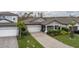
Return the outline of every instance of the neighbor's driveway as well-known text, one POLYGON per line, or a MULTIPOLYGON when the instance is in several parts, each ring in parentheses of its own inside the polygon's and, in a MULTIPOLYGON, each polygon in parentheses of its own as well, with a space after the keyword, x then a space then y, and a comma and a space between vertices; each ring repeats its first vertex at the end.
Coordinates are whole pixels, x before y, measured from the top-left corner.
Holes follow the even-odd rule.
POLYGON ((34 38, 36 38, 36 40, 42 44, 45 48, 73 48, 70 46, 66 45, 59 41, 51 37, 44 33, 40 32, 36 33, 31 33, 34 38))
POLYGON ((16 37, 0 37, 0 48, 18 48, 17 39, 16 37))

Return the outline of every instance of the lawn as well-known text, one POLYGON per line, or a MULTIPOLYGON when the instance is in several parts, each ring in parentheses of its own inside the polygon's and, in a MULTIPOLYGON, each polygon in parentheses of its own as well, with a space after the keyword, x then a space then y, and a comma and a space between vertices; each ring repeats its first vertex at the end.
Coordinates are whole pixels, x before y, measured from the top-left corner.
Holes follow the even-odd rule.
POLYGON ((64 43, 65 44, 78 48, 79 48, 79 35, 77 34, 76 33, 74 38, 70 38, 69 35, 61 35, 55 36, 53 37, 60 41, 64 43))
POLYGON ((39 42, 35 40, 36 39, 32 37, 30 33, 29 35, 25 36, 22 36, 22 38, 18 39, 18 42, 19 48, 43 48, 43 47, 39 42))

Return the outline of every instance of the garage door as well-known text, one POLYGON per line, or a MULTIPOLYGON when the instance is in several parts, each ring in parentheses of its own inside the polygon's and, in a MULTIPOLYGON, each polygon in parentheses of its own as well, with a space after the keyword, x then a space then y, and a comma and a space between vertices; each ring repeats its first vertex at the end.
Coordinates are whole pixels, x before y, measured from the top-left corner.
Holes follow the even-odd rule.
POLYGON ((18 35, 18 31, 16 27, 1 27, 0 30, 0 37, 4 37, 11 36, 17 36, 18 35))
POLYGON ((29 32, 40 32, 41 30, 41 25, 27 25, 27 28, 29 32))

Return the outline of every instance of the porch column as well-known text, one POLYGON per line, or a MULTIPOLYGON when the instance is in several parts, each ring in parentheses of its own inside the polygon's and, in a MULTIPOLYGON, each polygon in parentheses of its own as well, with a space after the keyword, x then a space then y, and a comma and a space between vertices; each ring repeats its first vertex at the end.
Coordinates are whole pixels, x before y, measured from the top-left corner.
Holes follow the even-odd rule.
POLYGON ((62 26, 60 26, 60 30, 62 30, 62 26))
POLYGON ((47 33, 47 24, 45 27, 45 33, 47 33))
POLYGON ((55 30, 55 26, 53 26, 53 30, 55 30))

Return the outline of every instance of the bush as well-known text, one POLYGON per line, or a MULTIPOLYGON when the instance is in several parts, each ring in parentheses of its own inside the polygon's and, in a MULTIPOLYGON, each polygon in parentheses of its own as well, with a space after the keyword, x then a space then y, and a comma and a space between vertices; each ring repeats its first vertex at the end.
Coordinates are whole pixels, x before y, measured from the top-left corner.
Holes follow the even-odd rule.
POLYGON ((53 30, 49 29, 47 33, 48 34, 52 33, 53 30))
POLYGON ((70 30, 68 28, 64 27, 62 27, 62 31, 63 30, 68 32, 70 30))
POLYGON ((70 33, 64 30, 48 30, 47 34, 51 35, 52 36, 63 35, 68 35, 70 33))
POLYGON ((22 31, 21 34, 25 36, 29 35, 29 33, 26 29, 25 31, 22 31))
POLYGON ((69 32, 62 30, 61 33, 61 35, 68 35, 69 33, 69 32))
POLYGON ((48 30, 47 34, 51 35, 56 36, 61 34, 61 30, 48 30))

